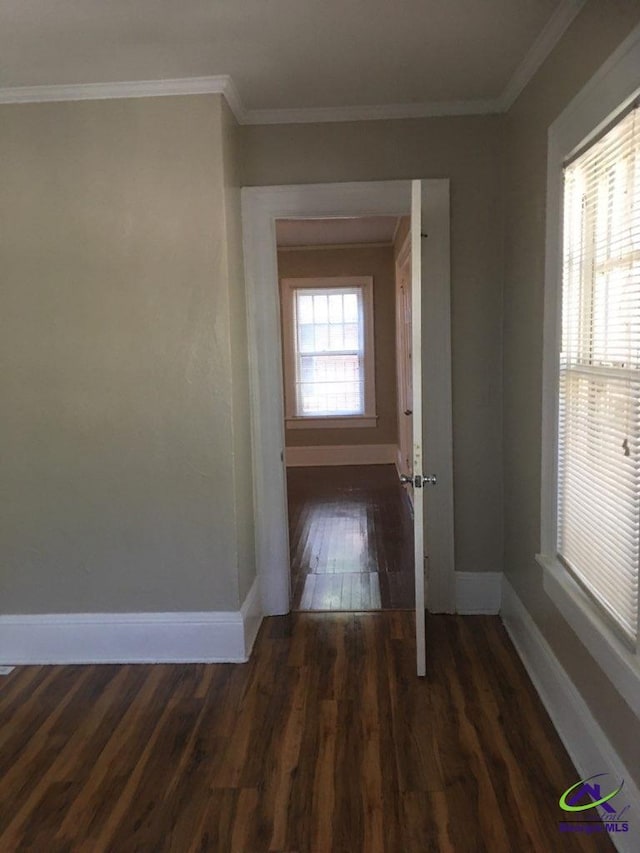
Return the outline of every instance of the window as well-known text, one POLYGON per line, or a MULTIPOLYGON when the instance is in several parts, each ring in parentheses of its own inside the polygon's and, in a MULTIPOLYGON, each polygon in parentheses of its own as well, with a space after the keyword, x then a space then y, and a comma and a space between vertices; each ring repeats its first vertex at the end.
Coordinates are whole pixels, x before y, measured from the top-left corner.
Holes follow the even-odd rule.
POLYGON ((307 426, 375 426, 373 331, 373 280, 369 277, 343 277, 318 279, 286 279, 282 282, 285 391, 288 428, 307 426))
POLYGON ((564 167, 564 192, 562 338, 560 358, 558 452, 558 509, 557 554, 605 612, 622 635, 634 648, 638 638, 638 579, 640 504, 640 117, 637 105, 564 167))
POLYGON ((640 715, 640 660, 638 630, 638 567, 640 515, 640 119, 639 107, 640 27, 636 28, 551 125, 548 132, 544 363, 542 406, 541 548, 537 558, 542 567, 545 592, 635 714, 640 715))
POLYGON ((362 288, 315 289, 296 288, 294 292, 295 414, 301 417, 353 415, 363 415, 365 408, 364 379, 364 333, 362 288))

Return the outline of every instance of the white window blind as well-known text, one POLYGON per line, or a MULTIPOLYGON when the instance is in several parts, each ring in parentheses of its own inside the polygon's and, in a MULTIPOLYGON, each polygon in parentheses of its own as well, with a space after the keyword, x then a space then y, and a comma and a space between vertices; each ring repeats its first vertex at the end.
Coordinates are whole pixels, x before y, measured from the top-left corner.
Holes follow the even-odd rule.
POLYGON ((363 291, 360 287, 334 288, 324 289, 299 288, 294 291, 295 361, 295 386, 296 416, 303 417, 363 415, 365 411, 365 372, 363 291))
POLYGON ((638 583, 640 494, 640 117, 637 105, 565 168, 564 191, 562 343, 560 361, 558 473, 558 555, 635 648, 638 641, 638 583))

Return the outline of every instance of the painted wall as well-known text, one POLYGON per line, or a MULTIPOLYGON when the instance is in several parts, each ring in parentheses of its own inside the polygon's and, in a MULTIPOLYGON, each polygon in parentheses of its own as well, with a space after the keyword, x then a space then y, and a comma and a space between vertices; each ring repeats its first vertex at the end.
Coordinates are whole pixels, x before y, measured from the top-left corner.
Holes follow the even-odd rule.
POLYGON ((234 129, 219 96, 202 96, 0 106, 0 255, 2 259, 0 354, 3 416, 0 420, 2 551, 0 565, 0 610, 4 613, 215 610, 236 609, 252 575, 252 547, 246 544, 251 520, 244 471, 249 464, 245 418, 248 401, 237 196, 238 174, 233 162, 234 129))
POLYGON ((289 429, 285 431, 286 446, 315 446, 361 444, 397 444, 397 434, 394 279, 395 275, 393 247, 379 247, 286 251, 278 251, 278 269, 280 278, 327 276, 343 276, 362 275, 373 276, 374 302, 375 363, 377 426, 370 428, 318 429, 289 429))
POLYGON ((451 178, 452 208, 452 328, 456 568, 461 571, 494 571, 502 569, 502 422, 501 401, 502 203, 500 181, 502 149, 501 117, 486 116, 277 126, 248 126, 240 128, 244 185, 256 185, 446 177, 451 178))
POLYGON ((533 558, 540 548, 540 494, 542 349, 545 231, 547 128, 640 19, 640 6, 636 0, 590 0, 505 118, 506 254, 504 309, 505 566, 509 579, 629 769, 635 768, 640 782, 640 755, 639 722, 574 634, 542 589, 542 571, 533 558))

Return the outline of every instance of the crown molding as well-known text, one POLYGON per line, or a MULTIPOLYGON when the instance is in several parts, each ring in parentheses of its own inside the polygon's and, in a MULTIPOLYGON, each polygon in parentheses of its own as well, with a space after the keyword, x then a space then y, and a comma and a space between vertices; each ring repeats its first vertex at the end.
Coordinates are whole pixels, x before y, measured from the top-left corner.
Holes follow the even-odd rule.
POLYGON ((0 88, 0 104, 38 103, 206 94, 222 94, 240 124, 273 124, 316 123, 435 117, 497 113, 502 110, 499 99, 486 99, 382 105, 285 109, 246 109, 230 75, 157 80, 78 84, 48 85, 0 88))
POLYGON ((476 99, 456 101, 440 101, 417 103, 370 105, 364 106, 322 107, 283 109, 250 109, 246 110, 244 123, 253 125, 321 123, 438 117, 486 114, 501 112, 501 102, 497 99, 476 99))
MULTIPOLYGON (((247 112, 243 104, 242 100, 233 80, 230 75, 223 75, 224 82, 220 92, 225 98, 229 107, 234 115, 239 124, 247 124, 247 112)), ((211 79, 221 79, 219 78, 208 78, 211 79)))
POLYGON ((561 38, 584 5, 587 0, 562 0, 515 71, 499 99, 500 107, 500 112, 507 112, 544 62, 561 38))
POLYGON ((207 94, 222 94, 240 125, 292 124, 384 120, 496 114, 506 112, 511 106, 553 49, 587 0, 562 0, 501 94, 499 98, 395 104, 382 104, 361 106, 321 107, 282 109, 246 109, 232 78, 228 75, 157 80, 11 87, 0 88, 0 104, 12 104, 207 94))
POLYGON ((98 83, 29 86, 0 88, 0 104, 13 104, 135 98, 183 95, 220 94, 224 96, 238 121, 244 123, 244 109, 234 83, 229 75, 138 81, 130 81, 98 83))

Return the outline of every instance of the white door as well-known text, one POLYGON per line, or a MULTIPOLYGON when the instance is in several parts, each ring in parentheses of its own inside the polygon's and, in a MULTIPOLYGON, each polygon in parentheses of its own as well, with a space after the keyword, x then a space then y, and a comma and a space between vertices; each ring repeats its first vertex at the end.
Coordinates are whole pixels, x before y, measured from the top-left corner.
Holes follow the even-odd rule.
MULTIPOLYGON (((397 355, 398 433, 398 469, 401 474, 408 474, 413 468, 413 434, 412 413, 413 409, 411 363, 412 359, 411 322, 411 235, 407 234, 406 240, 402 247, 396 262, 396 351, 397 355)), ((410 493, 409 497, 413 502, 413 497, 410 493)))
POLYGON ((415 595, 416 655, 417 674, 423 677, 426 673, 426 565, 424 510, 423 464, 422 373, 422 253, 421 248, 422 212, 421 181, 416 180, 412 182, 411 207, 411 314, 412 332, 411 349, 413 356, 411 362, 412 372, 411 385, 412 389, 413 461, 411 475, 413 479, 415 595))
POLYGON ((414 525, 416 656, 417 675, 426 675, 426 608, 437 611, 452 610, 450 592, 438 581, 430 584, 430 564, 439 571, 433 573, 436 578, 444 575, 443 566, 450 578, 453 570, 453 500, 451 418, 450 327, 448 278, 442 275, 443 259, 448 253, 448 232, 443 246, 444 235, 431 215, 432 199, 417 179, 411 184, 411 312, 413 463, 410 473, 402 478, 413 491, 414 525))

